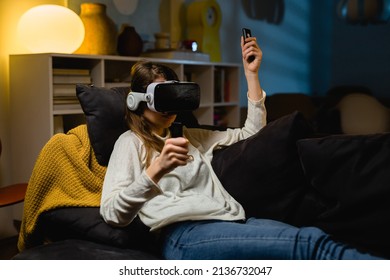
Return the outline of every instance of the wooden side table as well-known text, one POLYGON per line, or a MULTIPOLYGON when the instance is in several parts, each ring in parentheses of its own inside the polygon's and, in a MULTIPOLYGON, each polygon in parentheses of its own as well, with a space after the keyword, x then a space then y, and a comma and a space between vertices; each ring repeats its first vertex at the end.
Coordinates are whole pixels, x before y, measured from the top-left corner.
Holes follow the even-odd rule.
MULTIPOLYGON (((20 184, 15 184, 3 187, 0 187, 0 208, 8 206, 22 202, 24 200, 27 187, 28 183, 18 183, 20 184)), ((2 149, 1 138, 0 141, 0 154, 1 156, 2 149)))
MULTIPOLYGON (((8 206, 22 202, 24 200, 27 187, 28 183, 19 183, 21 184, 16 184, 4 187, 0 187, 0 208, 8 206)), ((2 248, 0 251, 0 260, 6 260, 11 258, 18 253, 17 244, 18 239, 18 235, 0 240, 0 248, 2 248)), ((20 221, 14 219, 14 226, 19 233, 20 221)))
POLYGON ((4 187, 0 187, 0 208, 8 206, 22 202, 24 200, 27 187, 28 183, 21 183, 19 184, 15 184, 8 186, 4 187))

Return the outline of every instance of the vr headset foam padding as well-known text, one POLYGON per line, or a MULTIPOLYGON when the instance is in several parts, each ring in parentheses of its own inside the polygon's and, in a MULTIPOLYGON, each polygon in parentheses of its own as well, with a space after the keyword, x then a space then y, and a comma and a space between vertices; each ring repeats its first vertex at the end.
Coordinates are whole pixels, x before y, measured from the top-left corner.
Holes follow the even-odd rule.
POLYGON ((127 105, 130 110, 135 111, 141 102, 146 102, 149 109, 158 112, 169 112, 192 111, 198 108, 200 103, 200 88, 198 84, 191 82, 165 81, 167 82, 161 82, 151 83, 147 88, 146 93, 130 92, 127 97, 127 105))

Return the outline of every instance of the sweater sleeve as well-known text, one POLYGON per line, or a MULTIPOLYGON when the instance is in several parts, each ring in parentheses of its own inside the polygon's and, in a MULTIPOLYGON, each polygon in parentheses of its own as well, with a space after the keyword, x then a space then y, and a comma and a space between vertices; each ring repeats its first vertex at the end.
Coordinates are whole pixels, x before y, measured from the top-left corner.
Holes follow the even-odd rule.
POLYGON ((255 134, 266 125, 266 109, 264 103, 266 94, 263 90, 263 98, 258 101, 254 101, 248 98, 248 111, 246 120, 242 128, 229 128, 225 131, 214 131, 202 129, 187 129, 190 131, 188 135, 186 135, 192 144, 194 144, 201 152, 205 153, 210 154, 209 152, 219 146, 229 146, 241 140, 243 140, 255 134))
POLYGON ((142 164, 145 152, 138 138, 129 131, 121 135, 115 144, 107 169, 104 181, 101 200, 100 213, 106 223, 116 226, 125 226, 131 223, 145 203, 161 193, 159 186, 152 181, 143 169, 142 164))

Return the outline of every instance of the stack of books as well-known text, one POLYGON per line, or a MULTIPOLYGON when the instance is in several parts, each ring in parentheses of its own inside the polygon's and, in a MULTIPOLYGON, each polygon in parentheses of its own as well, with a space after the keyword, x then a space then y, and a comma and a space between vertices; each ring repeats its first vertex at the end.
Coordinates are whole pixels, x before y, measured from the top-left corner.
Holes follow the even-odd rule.
POLYGON ((231 101, 230 98, 231 93, 230 92, 230 82, 228 78, 225 73, 225 69, 223 68, 216 68, 214 72, 214 102, 217 103, 227 103, 231 101))
POLYGON ((76 96, 76 84, 91 84, 92 81, 89 69, 69 69, 53 68, 53 104, 55 109, 79 109, 80 107, 78 100, 76 96))

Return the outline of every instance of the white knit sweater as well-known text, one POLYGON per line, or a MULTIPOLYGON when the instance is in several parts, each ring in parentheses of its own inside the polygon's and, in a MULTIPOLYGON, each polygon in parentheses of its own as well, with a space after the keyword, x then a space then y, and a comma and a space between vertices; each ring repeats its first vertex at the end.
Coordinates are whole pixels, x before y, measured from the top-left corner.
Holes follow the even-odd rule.
MULTIPOLYGON (((184 129, 184 135, 189 141, 189 155, 192 155, 194 160, 183 166, 178 167, 166 175, 156 184, 149 178, 145 171, 146 150, 141 140, 135 133, 128 131, 121 135, 116 142, 108 165, 103 187, 100 212, 104 220, 111 225, 124 226, 129 224, 138 214, 144 224, 155 230, 174 222, 189 220, 217 219, 222 220, 245 220, 245 214, 241 205, 228 194, 215 174, 211 165, 213 151, 219 147, 230 145, 239 141, 245 139, 259 131, 266 123, 266 112, 264 104, 265 96, 264 92, 264 98, 256 102, 248 100, 248 115, 244 127, 240 129, 229 129, 225 131, 213 131, 201 129, 184 129)), ((153 157, 158 156, 157 151, 153 157)))

